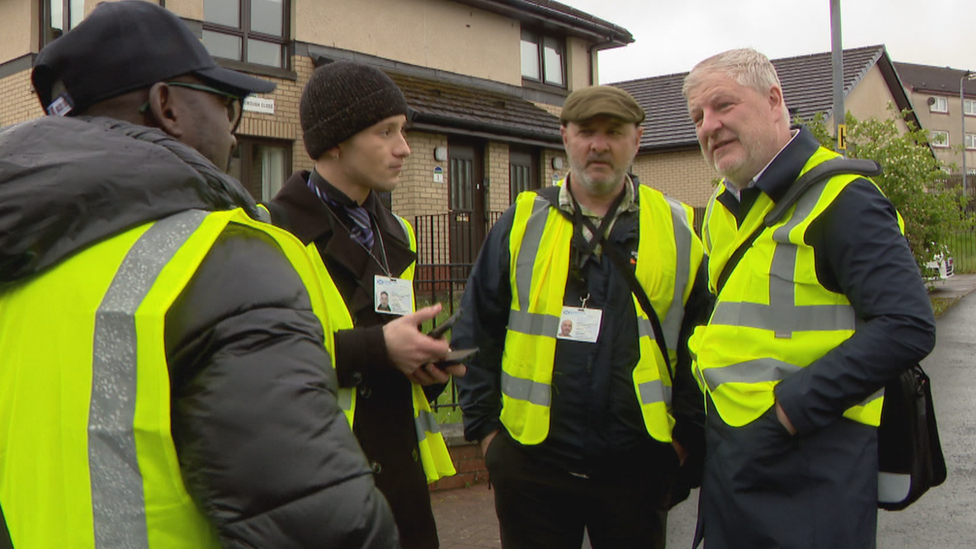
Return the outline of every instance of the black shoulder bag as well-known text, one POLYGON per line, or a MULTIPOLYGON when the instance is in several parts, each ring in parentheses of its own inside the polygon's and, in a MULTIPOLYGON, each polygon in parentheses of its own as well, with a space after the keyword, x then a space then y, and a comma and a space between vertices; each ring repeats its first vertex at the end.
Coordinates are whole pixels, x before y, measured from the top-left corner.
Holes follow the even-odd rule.
MULTIPOLYGON (((938 432, 929 379, 918 363, 885 385, 885 396, 878 435, 879 484, 878 507, 888 510, 902 510, 915 502, 930 488, 945 482, 947 472, 938 432)), ((720 293, 736 265, 761 232, 775 224, 807 189, 826 178, 841 174, 878 175, 881 167, 872 161, 837 158, 823 163, 810 170, 794 183, 783 198, 765 218, 763 224, 736 250, 723 270, 716 286, 720 293)))

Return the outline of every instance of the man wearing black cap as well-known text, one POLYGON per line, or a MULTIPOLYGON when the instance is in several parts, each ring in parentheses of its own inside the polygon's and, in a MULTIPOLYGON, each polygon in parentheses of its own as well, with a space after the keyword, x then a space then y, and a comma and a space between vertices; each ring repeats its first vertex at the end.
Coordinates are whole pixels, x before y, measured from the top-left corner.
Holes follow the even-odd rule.
POLYGON ((398 547, 394 522, 339 407, 335 377, 330 369, 331 321, 326 306, 330 285, 302 244, 290 235, 251 218, 259 212, 240 184, 224 174, 245 95, 273 91, 273 84, 218 67, 195 36, 176 16, 146 1, 101 3, 85 21, 40 52, 33 73, 34 88, 49 116, 0 131, 0 417, 0 482, 7 525, 15 547, 398 547))
POLYGON ((481 353, 469 363, 466 377, 457 380, 467 439, 480 441, 494 490, 503 548, 579 549, 585 528, 594 548, 661 548, 665 546, 667 509, 683 499, 702 458, 702 398, 691 375, 687 341, 693 327, 707 319, 708 299, 701 271, 702 245, 692 230, 692 209, 632 180, 627 174, 639 147, 644 111, 630 95, 615 87, 597 86, 572 92, 561 113, 561 131, 570 166, 569 176, 554 187, 523 193, 493 227, 470 276, 451 342, 457 348, 480 347, 481 353), (560 337, 561 326, 572 325, 572 337, 560 337))
POLYGON ((416 259, 416 239, 410 224, 384 207, 377 193, 395 190, 406 158, 411 152, 403 134, 409 108, 401 91, 384 72, 360 63, 336 62, 317 68, 305 87, 299 106, 306 150, 315 163, 313 170, 295 173, 268 206, 276 224, 288 228, 306 244, 317 247, 351 317, 335 334, 337 373, 354 431, 376 474, 376 484, 391 504, 404 549, 437 549, 438 541, 427 483, 456 472, 427 402, 441 392, 451 373, 464 374, 462 364, 441 369, 430 364, 443 358, 450 349, 445 341, 430 338, 417 330, 420 323, 436 317, 440 304, 410 314, 414 302, 412 280, 416 259))

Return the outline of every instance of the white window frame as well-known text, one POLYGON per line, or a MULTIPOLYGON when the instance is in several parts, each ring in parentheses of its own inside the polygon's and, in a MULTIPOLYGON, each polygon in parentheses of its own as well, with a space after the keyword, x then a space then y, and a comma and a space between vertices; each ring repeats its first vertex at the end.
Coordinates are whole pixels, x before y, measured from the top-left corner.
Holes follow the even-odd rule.
MULTIPOLYGON (((229 0, 237 5, 237 15, 229 19, 236 19, 236 25, 231 25, 229 21, 217 22, 206 18, 207 8, 206 0, 204 0, 203 43, 210 51, 222 40, 237 41, 237 53, 233 56, 222 56, 220 52, 211 51, 212 56, 255 65, 290 70, 290 62, 287 46, 290 34, 290 18, 292 0, 281 0, 282 9, 280 34, 273 32, 260 32, 252 28, 252 4, 257 0, 229 0), (277 49, 276 62, 270 63, 261 63, 261 48, 271 51, 277 49)), ((225 13, 214 11, 222 18, 226 17, 225 13)))
POLYGON ((937 113, 948 113, 948 98, 943 96, 932 96, 932 99, 934 99, 933 103, 929 106, 930 112, 937 113))
POLYGON ((967 116, 976 116, 976 100, 970 99, 964 99, 964 114, 967 116))
POLYGON ((546 34, 530 28, 523 28, 521 33, 522 77, 524 81, 565 89, 567 85, 567 52, 568 46, 564 37, 546 34), (526 75, 526 61, 539 73, 526 75), (558 80, 551 78, 552 72, 558 68, 558 80), (534 54, 535 58, 527 60, 523 56, 534 54))
POLYGON ((965 133, 965 149, 970 150, 976 150, 976 134, 970 133, 965 133))
POLYGON ((929 130, 929 141, 932 146, 938 148, 950 148, 950 135, 948 131, 942 130, 929 130), (940 136, 944 136, 944 139, 939 139, 940 136))

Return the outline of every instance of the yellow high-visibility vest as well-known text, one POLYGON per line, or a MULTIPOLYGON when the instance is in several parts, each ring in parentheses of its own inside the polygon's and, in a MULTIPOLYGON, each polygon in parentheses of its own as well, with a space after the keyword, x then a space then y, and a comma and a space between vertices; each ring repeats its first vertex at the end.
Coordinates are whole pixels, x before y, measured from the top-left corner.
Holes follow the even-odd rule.
MULTIPOLYGON (((858 321, 847 296, 827 290, 817 278, 813 247, 805 243, 805 235, 811 223, 825 211, 848 184, 864 176, 847 174, 834 176, 813 186, 803 194, 778 222, 761 233, 730 275, 717 301, 708 325, 697 328, 688 345, 696 361, 693 365, 700 387, 710 395, 718 413, 727 424, 738 427, 753 422, 775 403, 774 387, 785 377, 812 363, 853 335, 858 321)), ((736 249, 758 228, 775 205, 766 194, 761 194, 738 227, 734 214, 717 202, 718 191, 710 200, 704 221, 703 237, 709 257, 709 285, 714 294, 717 290, 715 284, 736 249)), ((884 395, 882 389, 861 403, 846 410, 844 416, 861 423, 878 426, 884 395)), ((838 154, 821 147, 807 162, 800 175, 838 154)), ((899 226, 905 230, 899 215, 899 226)))
MULTIPOLYGON (((456 474, 447 446, 422 387, 411 382, 411 395, 413 406, 414 421, 420 457, 428 483, 432 483, 444 477, 456 474)), ((354 326, 351 317, 337 289, 329 304, 330 309, 342 310, 335 330, 350 329, 354 326)), ((352 388, 340 389, 340 402, 351 427, 354 423, 356 400, 356 390, 352 388)), ((416 253, 417 247, 415 233, 411 225, 403 218, 394 214, 408 239, 410 250, 416 253)), ((414 277, 416 261, 412 261, 398 277, 412 281, 414 277)), ((314 250, 316 244, 312 243, 308 246, 314 250)), ((411 310, 415 309, 414 303, 411 310)))
MULTIPOLYGON (((551 389, 556 343, 570 263, 570 253, 573 225, 545 198, 533 192, 524 192, 517 197, 512 230, 509 240, 512 301, 502 361, 501 388, 502 398, 501 421, 513 438, 525 445, 539 444, 549 436, 551 389)), ((689 298, 702 257, 702 244, 692 229, 693 209, 641 184, 636 196, 639 206, 639 237, 635 273, 661 322, 671 362, 676 362, 676 350, 685 304, 689 298)), ((651 322, 636 298, 632 296, 638 322, 640 358, 633 372, 634 389, 648 434, 660 442, 670 442, 674 419, 671 414, 671 379, 659 347, 656 342, 651 322)))
POLYGON ((152 549, 219 547, 215 532, 186 492, 170 430, 170 382, 164 343, 165 315, 229 223, 246 225, 273 237, 305 284, 314 312, 323 320, 326 337, 332 333, 326 321, 320 269, 299 241, 284 231, 250 219, 242 209, 218 212, 192 210, 134 228, 95 244, 41 273, 3 288, 0 295, 0 499, 15 548, 78 548, 117 547, 152 549))

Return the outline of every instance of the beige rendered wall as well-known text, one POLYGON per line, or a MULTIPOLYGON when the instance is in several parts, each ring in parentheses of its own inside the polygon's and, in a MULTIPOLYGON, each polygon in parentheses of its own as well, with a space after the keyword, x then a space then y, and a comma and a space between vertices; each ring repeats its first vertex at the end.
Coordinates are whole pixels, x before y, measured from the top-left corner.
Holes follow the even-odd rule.
POLYGON ((0 63, 6 62, 28 54, 36 50, 38 28, 39 24, 36 15, 36 10, 31 10, 35 2, 26 0, 17 1, 7 0, 0 0, 0 42, 0 63))
MULTIPOLYGON (((203 0, 166 0, 165 5, 167 9, 184 18, 199 21, 204 21, 204 4, 203 0)), ((158 0, 154 2, 158 4, 158 0)))
POLYGON ((567 78, 568 90, 572 91, 576 89, 590 86, 589 55, 587 51, 589 43, 580 39, 571 37, 566 39, 567 45, 567 78))
MULTIPOLYGON (((872 118, 880 119, 891 119, 894 115, 888 108, 888 104, 894 104, 895 100, 878 66, 874 65, 845 100, 845 109, 861 121, 872 118)), ((898 124, 901 131, 907 131, 907 126, 904 121, 899 120, 898 124)), ((827 123, 832 127, 832 120, 827 123)))
POLYGON ((520 61, 520 27, 517 21, 446 0, 297 0, 293 35, 296 40, 350 50, 408 63, 521 86, 520 61))
POLYGON ((715 188, 712 182, 721 177, 704 160, 699 150, 693 150, 639 155, 635 161, 632 171, 639 177, 641 182, 693 207, 704 207, 715 188))

